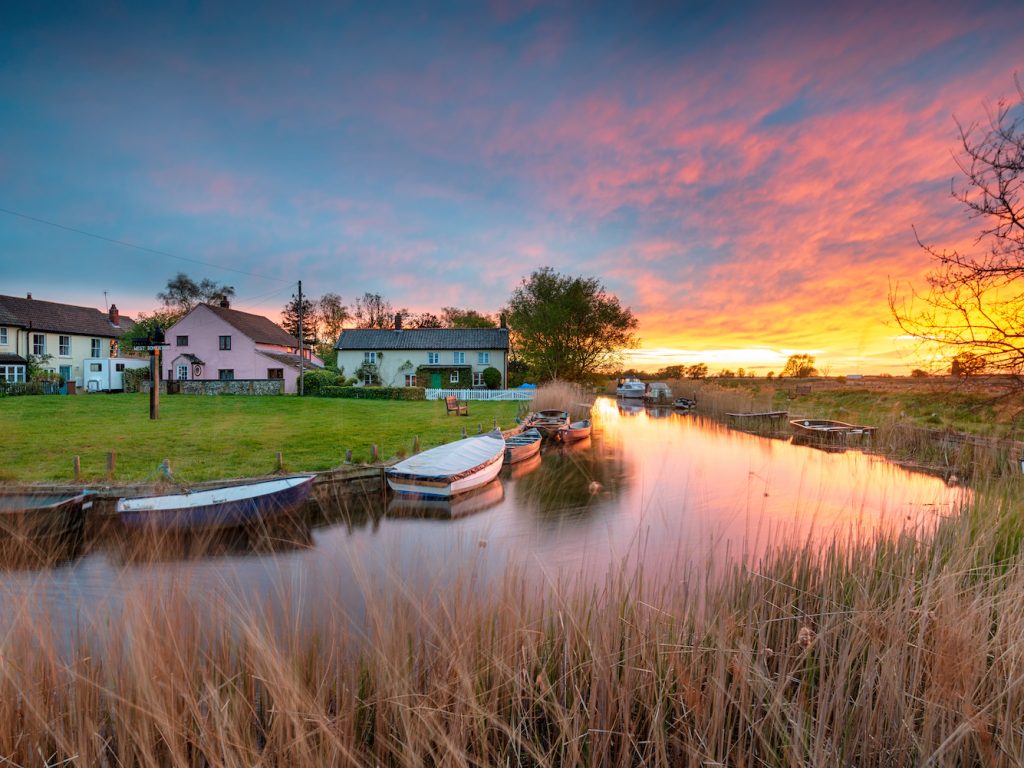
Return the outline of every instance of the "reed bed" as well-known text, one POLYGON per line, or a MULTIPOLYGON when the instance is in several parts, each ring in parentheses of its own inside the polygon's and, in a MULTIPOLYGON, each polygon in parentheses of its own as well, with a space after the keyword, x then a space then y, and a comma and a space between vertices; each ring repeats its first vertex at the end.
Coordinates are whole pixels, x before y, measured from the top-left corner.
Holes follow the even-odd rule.
POLYGON ((774 387, 766 386, 763 390, 756 384, 751 387, 729 387, 705 380, 674 380, 669 383, 675 397, 685 397, 696 399, 698 411, 716 418, 724 418, 726 413, 766 411, 775 410, 773 405, 774 387))
POLYGON ((542 384, 535 392, 529 408, 534 411, 553 409, 567 410, 573 418, 581 418, 587 415, 595 400, 595 395, 591 390, 575 383, 558 380, 542 384))
POLYGON ((1024 748, 1024 614, 1019 481, 979 488, 972 508, 927 533, 773 547, 756 563, 645 569, 641 551, 597 585, 581 578, 549 583, 516 566, 487 586, 470 573, 439 594, 426 594, 412 586, 382 590, 366 585, 366 618, 354 627, 340 604, 317 605, 318 630, 294 622, 287 600, 281 612, 249 607, 225 594, 201 600, 180 584, 128 594, 116 619, 67 639, 62 626, 41 618, 28 593, 18 605, 8 599, 0 665, 0 756, 10 765, 189 766, 377 766, 1018 765, 1024 748))

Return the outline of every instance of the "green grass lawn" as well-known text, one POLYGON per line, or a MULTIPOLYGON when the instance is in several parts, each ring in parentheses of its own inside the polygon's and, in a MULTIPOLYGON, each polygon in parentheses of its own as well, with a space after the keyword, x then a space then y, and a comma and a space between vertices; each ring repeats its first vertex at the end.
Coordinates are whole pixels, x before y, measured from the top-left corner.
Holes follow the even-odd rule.
POLYGON ((162 397, 159 421, 149 421, 148 396, 140 394, 0 397, 0 481, 73 481, 73 456, 80 455, 83 481, 104 479, 108 451, 117 452, 116 481, 140 480, 150 476, 164 459, 170 459, 174 474, 186 482, 265 474, 276 470, 276 451, 282 451, 288 471, 324 470, 342 464, 346 449, 352 449, 354 462, 369 461, 371 445, 378 444, 382 458, 411 452, 414 436, 418 435, 423 449, 459 438, 463 426, 472 434, 480 423, 487 431, 496 417, 503 429, 514 425, 516 402, 469 402, 469 418, 445 414, 444 401, 422 402, 377 401, 329 398, 198 396, 162 397))

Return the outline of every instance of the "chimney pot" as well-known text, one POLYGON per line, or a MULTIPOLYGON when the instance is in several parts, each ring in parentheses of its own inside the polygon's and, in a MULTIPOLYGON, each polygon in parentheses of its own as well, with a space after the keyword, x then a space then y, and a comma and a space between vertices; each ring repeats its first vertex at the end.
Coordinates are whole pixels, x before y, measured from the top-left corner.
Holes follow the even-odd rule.
POLYGON ((228 298, 225 296, 221 298, 219 303, 220 307, 225 308, 225 309, 230 308, 230 303, 228 298))
POLYGON ((112 325, 119 328, 119 311, 115 304, 112 304, 109 309, 109 320, 112 325))
POLYGON ((32 294, 29 291, 26 295, 26 299, 29 300, 33 299, 32 298, 32 294))
POLYGON ((507 329, 507 319, 505 313, 500 313, 500 329, 507 329))
POLYGON ((394 321, 394 329, 397 331, 402 329, 402 317, 401 313, 396 313, 394 321))

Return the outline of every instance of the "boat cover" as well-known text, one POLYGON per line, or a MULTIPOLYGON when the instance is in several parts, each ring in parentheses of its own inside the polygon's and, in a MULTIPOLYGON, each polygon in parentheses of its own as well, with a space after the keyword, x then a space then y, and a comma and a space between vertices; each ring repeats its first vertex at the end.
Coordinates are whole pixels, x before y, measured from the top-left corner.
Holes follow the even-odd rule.
POLYGON ((388 475, 441 479, 455 477, 488 463, 498 456, 503 456, 505 442, 500 431, 493 431, 486 434, 460 440, 430 449, 402 461, 387 470, 388 475))

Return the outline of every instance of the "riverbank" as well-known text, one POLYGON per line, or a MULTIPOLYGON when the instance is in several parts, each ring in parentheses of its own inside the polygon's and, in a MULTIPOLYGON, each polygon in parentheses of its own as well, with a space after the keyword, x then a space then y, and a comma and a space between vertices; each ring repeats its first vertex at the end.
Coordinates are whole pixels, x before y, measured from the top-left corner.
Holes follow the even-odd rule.
POLYGON ((0 398, 0 422, 3 426, 3 439, 0 443, 0 481, 63 483, 74 482, 74 456, 79 456, 81 483, 136 482, 157 477, 159 465, 167 458, 176 477, 187 482, 258 476, 278 471, 277 453, 281 452, 285 471, 324 471, 341 465, 350 449, 353 462, 370 462, 374 445, 380 459, 410 453, 417 436, 422 449, 457 439, 465 428, 470 434, 491 428, 495 421, 503 428, 514 427, 518 402, 470 402, 468 418, 446 414, 443 401, 401 402, 327 398, 270 397, 195 397, 182 395, 162 398, 160 420, 149 421, 147 396, 139 394, 19 397, 0 398), (108 454, 116 453, 113 479, 108 476, 108 454))

